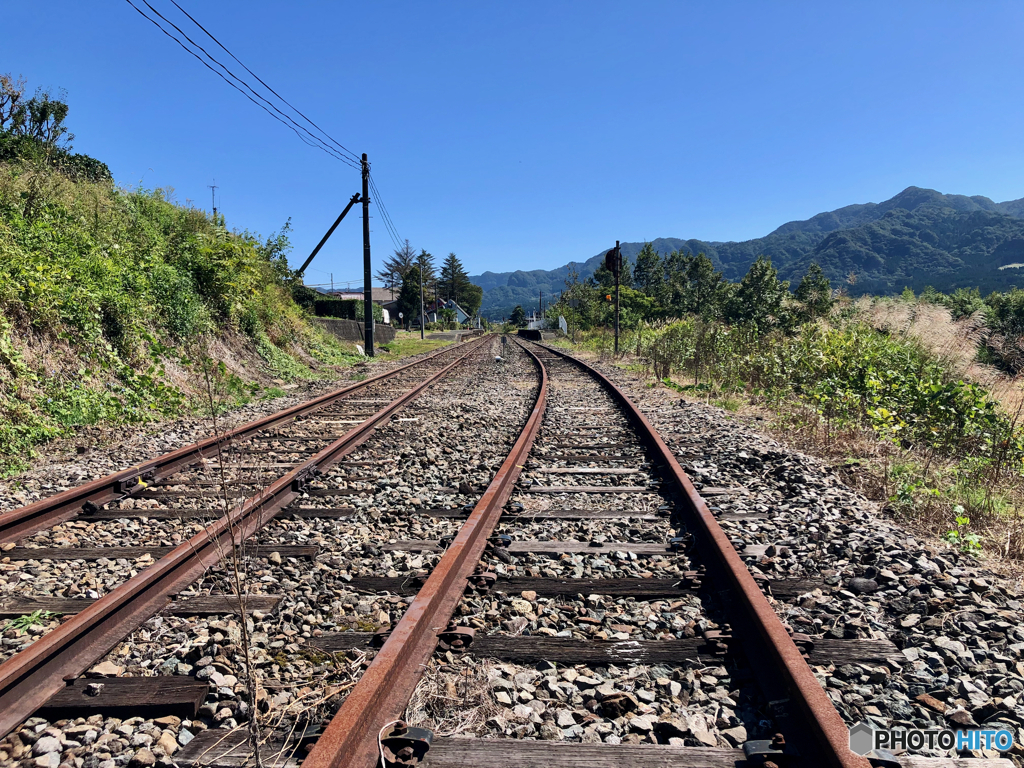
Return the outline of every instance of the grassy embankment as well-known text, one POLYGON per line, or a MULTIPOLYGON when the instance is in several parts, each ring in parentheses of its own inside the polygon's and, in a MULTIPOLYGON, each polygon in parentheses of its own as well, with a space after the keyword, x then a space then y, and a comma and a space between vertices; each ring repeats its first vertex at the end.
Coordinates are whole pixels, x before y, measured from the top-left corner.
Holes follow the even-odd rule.
MULTIPOLYGON (((978 360, 986 356, 977 318, 954 323, 947 309, 934 303, 896 299, 865 299, 836 306, 826 321, 806 323, 791 331, 766 333, 694 318, 643 325, 624 334, 619 347, 626 351, 617 362, 650 380, 728 410, 764 416, 766 427, 785 443, 828 460, 852 484, 892 513, 944 538, 965 552, 998 554, 1016 560, 1024 559, 1024 425, 1020 424, 1024 399, 1018 380, 978 360)), ((605 328, 578 334, 576 347, 610 360, 613 337, 605 328)))
MULTIPOLYGON (((285 252, 289 243, 283 233, 263 241, 248 232, 233 232, 200 210, 174 204, 163 191, 120 190, 108 181, 74 181, 35 162, 0 162, 0 475, 24 468, 38 445, 87 425, 143 423, 203 410, 204 391, 211 382, 224 408, 282 394, 286 381, 337 377, 340 368, 360 361, 354 348, 320 329, 292 300, 285 252)), ((434 346, 398 341, 393 352, 408 355, 434 346)))

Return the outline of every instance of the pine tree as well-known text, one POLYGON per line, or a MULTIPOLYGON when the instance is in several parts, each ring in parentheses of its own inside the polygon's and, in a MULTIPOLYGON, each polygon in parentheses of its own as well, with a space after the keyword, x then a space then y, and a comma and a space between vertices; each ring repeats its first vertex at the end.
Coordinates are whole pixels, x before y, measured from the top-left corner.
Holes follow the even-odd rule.
POLYGON ((417 257, 415 250, 407 238, 402 247, 394 251, 393 255, 385 259, 383 266, 376 274, 377 278, 382 281, 386 288, 393 288, 403 284, 403 279, 408 271, 415 265, 417 257))
POLYGON ((442 297, 447 300, 452 300, 461 305, 461 301, 467 291, 467 287, 471 284, 461 262, 454 253, 449 253, 442 266, 438 283, 438 287, 442 297))
POLYGON ((521 305, 516 305, 511 314, 509 321, 512 326, 517 327, 522 327, 526 325, 526 317, 524 309, 521 305))
POLYGON ((726 282, 721 272, 715 271, 713 261, 703 253, 699 253, 688 262, 685 275, 689 293, 690 311, 706 319, 710 319, 720 316, 725 292, 726 282))
POLYGON ((415 265, 422 271, 423 277, 423 284, 425 300, 432 299, 437 291, 437 274, 433 256, 423 248, 418 256, 415 258, 415 265))
POLYGON ((661 300, 665 287, 665 266, 659 253, 655 251, 650 243, 645 243, 643 247, 637 256, 633 274, 633 286, 650 297, 661 300))
POLYGON ((804 312, 811 320, 827 315, 833 305, 831 284, 817 263, 812 262, 797 288, 795 293, 796 297, 804 306, 804 312))
POLYGON ((420 269, 413 264, 404 274, 398 299, 398 311, 403 314, 402 321, 406 330, 410 328, 410 323, 414 320, 419 324, 420 314, 420 269))
POLYGON ((768 330, 781 320, 783 299, 788 291, 789 282, 778 280, 777 271, 772 264, 770 258, 759 256, 742 280, 732 299, 729 303, 727 317, 731 322, 751 324, 762 330, 768 330))

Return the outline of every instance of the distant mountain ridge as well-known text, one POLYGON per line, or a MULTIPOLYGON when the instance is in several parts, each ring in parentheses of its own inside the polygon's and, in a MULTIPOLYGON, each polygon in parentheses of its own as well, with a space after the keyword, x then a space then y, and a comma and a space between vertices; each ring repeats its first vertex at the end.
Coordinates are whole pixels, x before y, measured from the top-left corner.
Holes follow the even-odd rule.
MULTIPOLYGON (((853 293, 899 293, 906 285, 918 291, 928 285, 946 291, 961 287, 980 287, 984 292, 1005 289, 1024 280, 1018 267, 999 269, 1014 264, 1024 264, 1024 198, 998 203, 982 196, 946 195, 934 190, 910 187, 882 203, 856 204, 816 215, 807 220, 787 222, 763 238, 739 242, 702 241, 697 239, 657 238, 651 245, 663 255, 675 250, 706 253, 729 280, 739 280, 759 255, 770 256, 784 279, 798 281, 811 262, 817 262, 834 284, 843 284, 853 293), (846 283, 852 274, 856 282, 846 283)), ((575 268, 583 279, 593 274, 603 260, 604 251, 582 262, 571 262, 556 269, 506 272, 487 272, 469 279, 484 289, 482 312, 491 317, 507 316, 517 303, 529 308, 537 306, 540 291, 547 297, 561 290, 571 268, 575 268)), ((623 255, 632 262, 644 243, 623 243, 623 255)))

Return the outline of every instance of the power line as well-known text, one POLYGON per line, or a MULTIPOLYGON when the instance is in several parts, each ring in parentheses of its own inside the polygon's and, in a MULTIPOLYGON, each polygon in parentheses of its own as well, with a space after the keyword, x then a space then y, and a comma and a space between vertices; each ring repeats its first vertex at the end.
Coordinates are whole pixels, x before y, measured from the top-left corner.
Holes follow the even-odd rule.
MULTIPOLYGON (((162 14, 147 0, 143 0, 146 6, 154 13, 180 33, 187 41, 203 53, 209 60, 213 62, 244 87, 257 98, 268 106, 297 128, 305 133, 327 151, 336 156, 337 152, 318 137, 313 135, 309 130, 295 122, 295 120, 253 89, 249 84, 237 76, 212 55, 202 46, 197 43, 177 25, 162 14)), ((198 26, 212 39, 212 35, 200 26, 192 17, 185 13, 198 26)))
POLYGON ((384 204, 378 188, 377 188, 371 175, 369 178, 370 185, 374 193, 374 199, 381 213, 386 226, 396 246, 396 249, 401 250, 402 246, 402 240, 398 233, 384 204))
MULTIPOLYGON (((282 118, 275 115, 265 106, 256 101, 253 97, 248 94, 229 80, 222 74, 212 67, 196 53, 183 43, 175 36, 169 32, 154 19, 149 16, 142 10, 131 0, 126 0, 140 15, 155 26, 164 34, 173 40, 188 53, 194 57, 208 69, 215 74, 257 106, 264 110, 267 114, 293 131, 305 143, 310 146, 324 151, 355 169, 359 170, 359 167, 329 147, 321 146, 323 142, 317 138, 318 144, 310 141, 300 133, 298 128, 288 125, 282 118)), ((209 58, 223 68, 214 58, 210 57, 209 58)), ((308 130, 302 129, 314 139, 308 130)), ((238 82, 243 82, 232 74, 238 82)), ((159 16, 159 13, 153 9, 153 12, 159 16)), ((144 3, 152 9, 148 2, 144 3)), ((231 73, 225 68, 225 72, 231 73)), ((202 50, 197 44, 196 47, 202 50)))
POLYGON ((401 249, 401 239, 398 235, 396 230, 387 213, 378 190, 371 175, 369 181, 370 187, 374 194, 373 198, 377 205, 386 228, 397 249, 401 249))
POLYGON ((349 154, 354 160, 359 161, 359 156, 347 148, 331 136, 313 121, 279 94, 243 63, 212 34, 206 29, 174 0, 170 0, 178 9, 206 34, 224 51, 258 81, 272 93, 337 146, 349 154))
MULTIPOLYGON (((241 88, 215 69, 179 38, 146 13, 131 0, 126 0, 132 8, 225 82, 273 118, 292 130, 305 144, 325 152, 354 169, 361 170, 360 158, 334 138, 271 87, 243 63, 210 32, 174 0, 169 0, 173 5, 265 88, 327 139, 332 146, 295 121, 292 117, 258 92, 247 82, 236 75, 203 47, 197 43, 177 25, 162 14, 146 0, 142 0, 149 10, 179 33, 184 39, 243 88, 241 88)), ((387 232, 398 250, 402 249, 402 241, 371 175, 368 180, 387 232)))

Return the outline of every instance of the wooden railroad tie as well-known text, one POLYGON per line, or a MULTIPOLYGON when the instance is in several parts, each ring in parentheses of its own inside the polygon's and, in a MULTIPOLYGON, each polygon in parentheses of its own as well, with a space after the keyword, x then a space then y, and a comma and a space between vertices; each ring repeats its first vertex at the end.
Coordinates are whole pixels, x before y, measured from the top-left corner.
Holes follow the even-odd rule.
MULTIPOLYGON (((94 603, 94 599, 48 597, 38 598, 10 598, 0 603, 0 618, 17 618, 40 610, 63 615, 75 614, 94 603)), ((240 602, 233 596, 203 595, 183 598, 171 602, 160 612, 165 615, 188 616, 238 615, 240 602)), ((281 595, 250 595, 245 600, 246 612, 260 611, 266 614, 274 611, 282 599, 281 595)))
MULTIPOLYGON (((119 559, 136 560, 147 555, 157 559, 171 552, 173 547, 153 546, 155 547, 51 547, 37 548, 17 547, 0 554, 12 560, 97 560, 103 558, 114 560, 119 559)), ((246 544, 242 550, 246 556, 267 557, 276 551, 283 558, 314 558, 319 552, 319 546, 273 545, 262 545, 246 544)))
MULTIPOLYGON (((609 665, 654 664, 678 665, 689 659, 711 663, 722 658, 711 652, 704 638, 661 640, 582 640, 568 637, 488 635, 476 634, 469 651, 476 657, 529 664, 545 661, 571 665, 580 664, 603 666, 609 665)), ((902 656, 894 644, 886 639, 866 639, 844 640, 816 638, 808 662, 813 665, 875 664, 896 663, 902 656)), ((310 639, 309 644, 330 653, 356 649, 364 650, 370 647, 373 633, 353 632, 337 632, 310 639)))

